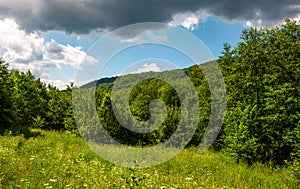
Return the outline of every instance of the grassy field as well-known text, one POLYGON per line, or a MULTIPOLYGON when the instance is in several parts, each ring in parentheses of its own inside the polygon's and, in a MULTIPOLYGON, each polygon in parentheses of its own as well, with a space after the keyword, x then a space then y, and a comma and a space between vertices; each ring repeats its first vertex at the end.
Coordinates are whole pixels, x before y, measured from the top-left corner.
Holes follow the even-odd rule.
POLYGON ((4 137, 0 136, 0 188, 136 188, 223 188, 297 188, 297 182, 286 168, 274 169, 262 164, 256 164, 250 167, 243 164, 237 164, 227 156, 221 153, 208 152, 204 154, 198 154, 195 149, 189 149, 184 151, 171 160, 165 163, 154 167, 133 169, 120 167, 114 165, 98 157, 87 145, 84 140, 67 133, 49 132, 41 131, 42 135, 34 138, 25 139, 21 136, 17 137, 8 136, 4 137))

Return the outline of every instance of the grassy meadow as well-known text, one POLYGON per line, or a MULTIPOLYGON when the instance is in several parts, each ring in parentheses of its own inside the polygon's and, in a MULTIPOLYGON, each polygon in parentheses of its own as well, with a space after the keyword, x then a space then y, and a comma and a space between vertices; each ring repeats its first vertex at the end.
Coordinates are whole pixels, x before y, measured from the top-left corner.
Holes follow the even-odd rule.
POLYGON ((214 152, 207 152, 203 154, 197 153, 197 149, 186 149, 169 161, 160 165, 148 168, 139 168, 133 169, 116 166, 98 157, 87 145, 83 139, 66 132, 42 131, 37 130, 41 135, 27 139, 21 136, 0 136, 0 188, 111 188, 200 188, 293 188, 297 188, 297 180, 287 168, 273 168, 267 165, 258 163, 251 166, 242 163, 238 164, 225 154, 214 152))

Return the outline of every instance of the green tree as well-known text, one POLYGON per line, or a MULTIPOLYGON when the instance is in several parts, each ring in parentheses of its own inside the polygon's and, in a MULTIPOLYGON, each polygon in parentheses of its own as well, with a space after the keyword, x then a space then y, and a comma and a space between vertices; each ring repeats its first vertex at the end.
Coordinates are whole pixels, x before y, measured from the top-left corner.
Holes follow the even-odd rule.
MULTIPOLYGON (((226 141, 230 143, 231 137, 234 133, 239 132, 241 128, 253 136, 244 138, 245 142, 244 147, 254 148, 257 153, 255 154, 257 161, 270 162, 277 164, 283 164, 285 160, 290 158, 295 149, 286 139, 291 137, 289 132, 298 128, 300 107, 299 98, 299 91, 300 71, 299 67, 300 57, 300 27, 299 22, 286 20, 286 23, 280 26, 269 29, 260 29, 252 28, 244 30, 241 36, 242 42, 238 44, 236 48, 231 49, 227 44, 224 49, 224 55, 220 57, 219 62, 224 73, 227 87, 228 97, 227 101, 228 103, 227 118, 225 122, 226 132, 227 137, 226 141), (255 106, 254 118, 251 125, 243 121, 238 123, 230 118, 234 114, 236 119, 243 120, 242 114, 248 109, 253 110, 255 106), (256 143, 251 147, 249 145, 253 139, 254 136, 256 143)), ((245 151, 240 153, 244 153, 244 157, 251 157, 255 159, 252 153, 245 151)), ((229 151, 232 151, 232 145, 227 147, 229 151)))
POLYGON ((65 97, 66 94, 64 92, 60 92, 56 87, 49 85, 48 86, 47 93, 48 91, 47 109, 45 119, 46 119, 46 123, 44 127, 45 129, 62 130, 66 129, 64 124, 68 121, 72 121, 70 120, 66 120, 68 112, 69 114, 70 112, 71 104, 70 100, 65 97))
POLYGON ((46 85, 39 80, 40 79, 35 79, 33 74, 29 70, 26 74, 17 70, 12 70, 12 74, 14 89, 13 93, 14 99, 13 103, 17 116, 17 123, 22 126, 30 128, 30 127, 37 126, 37 120, 42 121, 45 117, 47 109, 47 94, 46 85))
POLYGON ((10 128, 16 125, 16 116, 15 112, 13 108, 13 98, 12 100, 13 94, 13 87, 10 72, 8 69, 8 65, 4 60, 0 58, 0 109, 0 116, 1 114, 0 121, 0 134, 4 134, 5 131, 10 128))

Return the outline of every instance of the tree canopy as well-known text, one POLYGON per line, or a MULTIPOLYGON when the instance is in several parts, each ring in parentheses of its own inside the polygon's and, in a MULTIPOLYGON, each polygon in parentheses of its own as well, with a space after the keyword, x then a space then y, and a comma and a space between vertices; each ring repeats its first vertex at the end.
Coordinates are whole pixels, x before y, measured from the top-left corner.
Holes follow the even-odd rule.
MULTIPOLYGON (((245 29, 241 35, 242 42, 232 49, 228 44, 224 45, 223 55, 217 60, 225 79, 227 94, 227 105, 226 116, 220 133, 212 148, 225 151, 231 155, 238 161, 245 161, 251 164, 258 161, 280 165, 300 158, 300 101, 299 97, 300 87, 300 27, 299 22, 286 19, 285 23, 277 27, 260 29, 252 28, 245 29)), ((78 129, 90 134, 90 140, 97 142, 99 140, 109 142, 110 138, 98 138, 106 131, 114 138, 123 144, 132 145, 152 146, 167 140, 178 129, 178 124, 182 116, 189 113, 182 110, 182 103, 175 89, 166 82, 158 79, 148 79, 138 83, 130 92, 129 103, 130 111, 136 122, 149 120, 153 112, 157 115, 168 115, 159 117, 158 120, 163 119, 162 124, 148 133, 136 133, 123 127, 116 117, 111 103, 112 95, 112 88, 117 78, 107 78, 98 83, 95 95, 95 101, 98 117, 85 123, 79 118, 75 121, 83 126, 78 129), (153 100, 159 100, 165 104, 165 109, 157 107, 150 112, 149 107, 153 100), (101 121, 104 128, 98 127, 97 119, 101 121)), ((25 73, 13 69, 9 71, 8 64, 0 58, 0 134, 30 134, 30 128, 38 127, 43 129, 62 130, 69 130, 78 135, 78 130, 75 123, 72 101, 72 90, 77 89, 89 91, 89 84, 81 88, 71 85, 65 91, 59 91, 56 87, 44 84, 29 71, 25 73)), ((188 145, 198 145, 202 138, 210 118, 211 108, 211 96, 208 83, 201 69, 208 69, 209 62, 203 65, 190 67, 183 70, 197 90, 199 102, 200 113, 198 119, 191 120, 185 129, 191 128, 193 123, 198 123, 196 131, 188 145)), ((175 76, 178 70, 160 72, 179 86, 180 90, 184 91, 186 86, 182 83, 187 78, 175 76)), ((134 75, 122 76, 121 89, 114 95, 119 98, 129 91, 129 81, 133 79, 134 75)), ((87 96, 80 96, 81 99, 73 99, 81 103, 80 107, 83 117, 85 112, 92 111, 92 107, 85 107, 89 93, 87 91, 87 96)), ((184 140, 184 136, 178 135, 178 145, 184 140)), ((190 104, 194 103, 193 99, 186 98, 185 103, 190 104)), ((127 118, 127 114, 121 112, 123 118, 127 118)))

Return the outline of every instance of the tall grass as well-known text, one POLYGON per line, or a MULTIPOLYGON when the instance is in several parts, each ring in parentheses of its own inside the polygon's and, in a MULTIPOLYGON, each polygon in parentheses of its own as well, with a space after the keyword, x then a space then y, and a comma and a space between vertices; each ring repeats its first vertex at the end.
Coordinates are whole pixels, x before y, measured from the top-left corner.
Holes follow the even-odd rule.
POLYGON ((204 154, 197 153, 197 149, 187 149, 166 163, 156 166, 148 168, 141 168, 133 169, 116 166, 98 157, 87 145, 81 138, 73 136, 68 133, 61 133, 50 131, 41 131, 41 136, 27 139, 23 137, 4 136, 0 137, 0 188, 220 188, 297 188, 297 180, 291 176, 289 169, 285 168, 276 169, 260 164, 255 164, 250 167, 244 164, 237 164, 229 157, 221 153, 208 152, 204 154))

